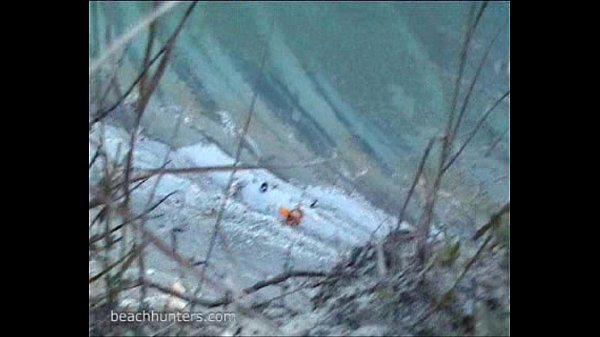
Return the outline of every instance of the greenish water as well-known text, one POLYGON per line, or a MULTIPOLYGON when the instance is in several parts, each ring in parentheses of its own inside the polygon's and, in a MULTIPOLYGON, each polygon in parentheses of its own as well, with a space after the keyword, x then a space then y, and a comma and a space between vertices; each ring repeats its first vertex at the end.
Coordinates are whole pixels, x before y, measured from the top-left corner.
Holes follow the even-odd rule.
MULTIPOLYGON (((419 158, 428 139, 440 133, 447 118, 455 77, 457 73, 460 48, 470 3, 446 2, 212 2, 198 4, 178 39, 172 62, 151 104, 147 128, 159 138, 167 139, 169 111, 182 111, 192 120, 191 124, 220 142, 227 151, 232 152, 235 141, 221 126, 223 110, 238 127, 245 118, 254 91, 258 90, 259 96, 249 135, 262 154, 283 163, 298 162, 320 156, 325 157, 337 154, 336 161, 323 167, 281 171, 280 175, 307 183, 330 183, 362 192, 380 207, 390 210, 398 207, 410 183, 419 158), (267 58, 260 82, 256 81, 262 47, 267 47, 267 58)), ((485 190, 488 196, 477 203, 494 204, 508 197, 508 179, 495 181, 508 171, 508 133, 502 137, 493 151, 487 153, 488 147, 508 128, 509 106, 505 100, 491 116, 449 174, 448 187, 458 200, 465 201, 478 190, 485 190)), ((509 3, 493 2, 488 5, 475 34, 465 72, 464 92, 489 41, 501 29, 475 89, 459 137, 459 145, 488 106, 508 89, 509 37, 509 3)), ((151 3, 110 2, 90 4, 90 58, 96 51, 96 40, 102 50, 107 35, 119 36, 151 11, 151 3)), ((147 37, 145 32, 134 40, 120 69, 120 80, 125 87, 133 80, 141 64, 147 37)), ((158 21, 160 46, 173 30, 188 4, 184 3, 158 21)))

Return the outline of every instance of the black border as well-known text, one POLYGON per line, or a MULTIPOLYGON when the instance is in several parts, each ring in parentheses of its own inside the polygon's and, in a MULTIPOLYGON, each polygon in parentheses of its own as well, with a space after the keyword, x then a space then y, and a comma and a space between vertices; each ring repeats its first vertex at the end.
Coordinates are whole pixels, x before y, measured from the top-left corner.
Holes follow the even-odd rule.
MULTIPOLYGON (((7 13, 20 13, 4 34, 4 56, 13 57, 7 64, 15 79, 8 80, 9 92, 20 92, 22 97, 8 95, 7 100, 15 104, 3 112, 17 120, 4 120, 7 177, 5 195, 10 201, 5 217, 3 238, 8 250, 5 254, 9 295, 17 297, 8 301, 20 307, 9 318, 26 319, 25 331, 37 328, 42 332, 74 330, 86 332, 87 278, 85 216, 88 151, 85 146, 88 133, 86 116, 88 79, 85 73, 88 57, 88 10, 86 2, 24 3, 23 9, 14 7, 7 13), (23 293, 31 297, 23 300, 23 293)), ((553 329, 569 315, 578 315, 587 309, 566 306, 556 301, 565 296, 554 293, 573 289, 573 284, 561 283, 560 277, 583 279, 594 276, 579 269, 572 261, 556 260, 557 255, 567 254, 565 243, 573 245, 574 254, 584 254, 581 239, 595 227, 594 218, 582 223, 562 214, 570 212, 567 203, 584 201, 585 196, 562 191, 555 181, 567 177, 567 185, 587 183, 580 164, 594 165, 589 161, 579 162, 567 147, 556 145, 580 137, 567 132, 583 133, 584 121, 593 111, 575 111, 567 105, 559 107, 556 101, 567 90, 577 90, 586 84, 559 79, 555 72, 575 61, 573 56, 554 62, 543 61, 554 53, 572 53, 575 41, 566 38, 557 31, 568 27, 564 5, 556 8, 554 13, 512 2, 511 7, 511 55, 512 66, 511 89, 511 193, 514 228, 511 238, 511 291, 516 303, 512 312, 512 334, 530 326, 536 330, 553 329), (547 311, 555 311, 557 322, 548 317, 536 320, 532 313, 545 315, 547 311), (553 50, 534 51, 545 46, 553 50)), ((581 206, 572 210, 594 215, 594 209, 581 206)), ((583 320, 574 326, 587 325, 583 320)))

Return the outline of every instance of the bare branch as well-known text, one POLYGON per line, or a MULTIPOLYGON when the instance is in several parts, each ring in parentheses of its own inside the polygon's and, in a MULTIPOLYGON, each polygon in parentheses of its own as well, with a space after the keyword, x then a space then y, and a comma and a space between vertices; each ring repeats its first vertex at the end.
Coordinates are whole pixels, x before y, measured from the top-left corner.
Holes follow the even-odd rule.
MULTIPOLYGON (((166 50, 157 69, 152 77, 151 81, 141 94, 136 105, 136 116, 135 127, 131 134, 129 150, 127 158, 127 165, 125 169, 125 184, 126 192, 124 204, 126 209, 128 207, 128 203, 130 198, 129 191, 130 176, 136 139, 141 119, 147 104, 166 68, 167 63, 170 59, 171 53, 175 42, 185 22, 198 2, 192 2, 181 19, 176 29, 167 42, 166 50)), ((149 39, 149 44, 151 43, 149 39)))
POLYGON ((109 46, 107 51, 92 62, 89 67, 89 74, 90 76, 111 56, 130 42, 149 25, 156 20, 171 10, 181 2, 175 1, 167 1, 162 6, 152 13, 130 30, 123 35, 115 42, 109 46))
POLYGON ((329 275, 328 273, 319 271, 288 271, 276 276, 266 280, 258 282, 252 286, 243 290, 243 292, 247 295, 257 291, 268 286, 280 283, 285 281, 290 278, 301 277, 324 277, 329 275))
MULTIPOLYGON (((451 108, 446 129, 446 134, 449 143, 451 143, 453 137, 451 134, 452 130, 452 126, 454 123, 454 116, 457 103, 460 92, 460 88, 467 58, 467 53, 469 49, 469 45, 475 30, 484 11, 487 6, 487 0, 480 8, 473 25, 469 22, 465 36, 460 56, 459 68, 458 75, 455 80, 454 87, 454 91, 451 108)), ((477 3, 473 3, 468 17, 472 17, 477 3)))
POLYGON ((481 73, 483 66, 488 58, 490 52, 492 47, 502 31, 504 27, 503 24, 498 30, 494 37, 488 45, 480 62, 476 70, 476 72, 467 91, 467 93, 463 101, 463 103, 453 130, 451 133, 452 137, 450 147, 452 144, 457 134, 468 105, 470 101, 471 94, 473 93, 475 85, 481 73))
MULTIPOLYGON (((148 207, 152 202, 156 193, 157 188, 160 182, 164 175, 164 172, 161 172, 155 182, 153 186, 149 197, 147 203, 146 207, 148 207)), ((144 252, 142 247, 139 254, 140 278, 144 277, 145 273, 144 252)), ((183 114, 179 114, 175 127, 171 136, 171 142, 175 138, 179 131, 180 126, 182 121, 183 114)), ((172 149, 170 146, 169 149, 165 155, 162 165, 163 169, 167 166, 172 149)), ((141 289, 141 298, 140 302, 143 304, 146 292, 146 288, 145 284, 142 284, 141 289)), ((144 228, 146 217, 141 218, 140 228, 144 228)), ((173 249, 172 253, 175 254, 176 252, 176 241, 171 249, 173 249)), ((167 195, 167 197, 175 193, 174 191, 167 195)), ((142 235, 143 242, 145 242, 145 237, 146 236, 142 235)), ((164 201, 167 198, 163 198, 164 201)), ((151 207, 150 211, 153 209, 151 207)))
POLYGON ((441 173, 445 173, 447 169, 451 166, 458 157, 473 138, 485 121, 494 110, 505 98, 509 96, 511 90, 508 90, 505 94, 500 97, 484 114, 478 122, 467 138, 463 144, 456 153, 456 154, 451 157, 443 168, 441 173))
POLYGON ((190 261, 179 254, 173 251, 172 247, 159 238, 151 232, 144 228, 141 228, 141 226, 135 222, 132 222, 132 226, 137 230, 143 231, 145 236, 149 243, 153 244, 160 252, 171 259, 175 262, 180 266, 190 271, 197 277, 200 279, 204 278, 205 281, 208 281, 208 284, 215 289, 223 289, 221 282, 217 282, 205 276, 198 271, 190 261))
MULTIPOLYGON (((156 21, 153 21, 149 27, 149 32, 148 41, 146 47, 144 58, 142 65, 143 65, 143 69, 149 69, 150 54, 151 54, 155 39, 156 27, 156 21)), ((139 96, 142 97, 146 92, 147 76, 148 72, 143 72, 144 74, 141 79, 139 85, 139 96)), ((155 1, 154 0, 153 5, 155 11, 159 2, 155 1)))
POLYGON ((179 23, 176 29, 160 50, 147 63, 145 62, 142 70, 138 76, 119 99, 109 108, 101 112, 100 111, 95 114, 96 115, 90 123, 89 127, 102 119, 117 108, 130 94, 134 89, 138 83, 147 77, 147 73, 154 63, 166 52, 171 49, 177 36, 181 30, 190 13, 197 3, 195 0, 190 6, 179 23))
POLYGON ((509 201, 498 211, 491 216, 489 221, 483 226, 479 229, 476 232, 472 239, 476 240, 492 228, 498 225, 500 218, 505 214, 509 212, 510 212, 510 201, 509 201))
MULTIPOLYGON (((438 191, 440 187, 445 170, 443 168, 450 153, 455 136, 453 133, 454 117, 459 94, 460 92, 460 86, 464 71, 470 42, 475 30, 484 11, 487 6, 487 2, 483 2, 485 3, 480 7, 477 15, 472 25, 469 25, 467 29, 460 58, 460 63, 458 75, 455 82, 451 108, 442 145, 442 149, 440 154, 438 171, 435 178, 432 189, 427 196, 427 201, 419 222, 417 233, 419 237, 417 248, 419 259, 422 263, 426 260, 426 256, 428 252, 428 246, 426 240, 429 234, 438 191)), ((474 3, 470 13, 471 18, 476 5, 474 3)))
MULTIPOLYGON (((205 259, 204 260, 205 262, 202 266, 202 276, 200 286, 196 289, 198 294, 201 290, 205 273, 210 262, 210 258, 216 241, 224 211, 228 201, 229 194, 241 155, 242 145, 244 141, 244 138, 248 130, 254 111, 255 104, 258 97, 258 91, 254 89, 252 100, 249 109, 247 117, 238 141, 233 167, 226 186, 224 190, 224 194, 217 217, 214 228, 205 259)), ((264 66, 266 60, 268 40, 265 40, 261 53, 259 70, 256 80, 257 84, 262 77, 264 66)), ((273 31, 274 23, 274 16, 271 25, 271 32, 273 31)))
POLYGON ((107 267, 99 273, 95 275, 89 279, 89 283, 91 283, 97 280, 108 273, 108 272, 121 263, 126 260, 126 259, 129 255, 133 254, 134 250, 132 249, 129 253, 107 267))
POLYGON ((151 66, 152 66, 167 49, 167 43, 164 45, 149 62, 147 67, 144 67, 140 73, 137 77, 123 94, 112 106, 107 109, 103 111, 98 111, 95 116, 89 124, 90 129, 92 125, 101 120, 114 110, 129 96, 136 86, 142 79, 151 66))
MULTIPOLYGON (((162 198, 156 203, 152 206, 148 208, 140 214, 130 219, 125 220, 123 223, 112 228, 109 234, 111 234, 119 230, 128 224, 134 221, 145 218, 145 217, 171 196, 178 191, 173 191, 162 198)), ((89 243, 92 244, 106 237, 105 233, 98 235, 94 236, 89 239, 89 243)))
POLYGON ((104 103, 109 94, 111 89, 115 88, 116 91, 118 87, 117 80, 118 71, 126 55, 128 47, 126 47, 121 53, 116 63, 112 69, 111 74, 108 78, 106 87, 104 92, 100 98, 97 106, 99 111, 104 107, 104 103))
POLYGON ((100 151, 96 150, 96 151, 89 164, 89 169, 91 169, 91 168, 95 162, 99 155, 100 151))
POLYGON ((480 256, 483 251, 493 237, 490 234, 483 243, 475 254, 469 260, 465 265, 461 273, 457 278, 449 289, 442 295, 440 299, 436 301, 436 304, 429 309, 425 314, 418 319, 412 324, 412 328, 416 327, 419 324, 425 320, 445 304, 446 295, 451 293, 456 287, 466 274, 467 272, 480 256))
POLYGON ((408 192, 403 205, 400 211, 397 222, 396 229, 399 229, 400 225, 404 219, 404 215, 409 202, 411 198, 415 188, 421 175, 426 161, 429 155, 431 149, 436 139, 437 138, 433 137, 429 141, 427 145, 420 161, 414 178, 410 188, 408 192))
POLYGON ((486 152, 484 156, 489 156, 493 150, 500 142, 508 132, 509 130, 508 126, 492 143, 489 148, 486 152))
POLYGON ((238 300, 242 297, 249 295, 266 287, 278 284, 286 281, 291 278, 295 278, 302 277, 306 278, 317 277, 324 277, 329 275, 328 273, 317 271, 288 271, 266 280, 260 281, 249 287, 244 289, 241 296, 237 298, 226 296, 216 300, 207 300, 201 299, 195 296, 188 296, 156 283, 146 280, 142 281, 149 287, 186 301, 193 305, 199 305, 211 308, 214 307, 230 304, 238 300))
POLYGON ((321 164, 330 159, 317 159, 315 160, 294 165, 256 165, 252 164, 244 165, 225 165, 201 167, 181 168, 150 169, 140 170, 132 175, 131 182, 149 178, 160 173, 177 175, 188 174, 208 173, 215 172, 225 172, 251 170, 260 170, 289 169, 312 166, 321 164))

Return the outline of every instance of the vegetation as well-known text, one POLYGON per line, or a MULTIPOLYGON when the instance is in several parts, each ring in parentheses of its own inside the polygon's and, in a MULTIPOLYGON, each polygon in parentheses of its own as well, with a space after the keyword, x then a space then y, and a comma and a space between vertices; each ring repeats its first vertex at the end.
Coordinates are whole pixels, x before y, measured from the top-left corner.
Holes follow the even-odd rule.
MULTIPOLYGON (((89 244, 90 272, 90 335, 137 334, 151 335, 174 334, 183 335, 229 333, 230 326, 172 325, 150 324, 144 328, 126 324, 108 325, 106 316, 124 299, 134 299, 138 309, 150 306, 148 299, 153 294, 163 294, 172 301, 163 305, 165 309, 173 310, 174 298, 183 301, 185 310, 197 308, 227 308, 237 311, 245 319, 263 320, 275 299, 249 305, 242 301, 249 295, 267 287, 282 285, 295 288, 283 293, 277 301, 301 289, 315 289, 314 310, 325 314, 307 331, 313 334, 346 332, 327 328, 336 326, 353 327, 341 321, 361 312, 359 297, 365 297, 369 309, 381 313, 378 324, 385 327, 383 334, 436 334, 507 335, 510 316, 508 281, 510 250, 510 200, 489 215, 489 220, 469 239, 448 235, 438 239, 432 233, 444 178, 498 105, 510 95, 510 90, 497 98, 462 140, 459 136, 479 76, 498 35, 490 40, 467 87, 462 86, 473 40, 489 2, 474 3, 467 20, 451 104, 444 129, 427 143, 405 195, 398 200, 397 228, 381 240, 374 239, 350 254, 331 270, 289 270, 256 283, 237 295, 207 269, 212 263, 214 244, 221 234, 220 227, 235 180, 235 173, 241 170, 295 167, 318 164, 314 161, 290 165, 253 165, 241 163, 242 146, 253 117, 258 92, 254 92, 237 145, 233 166, 167 168, 172 148, 165 154, 162 167, 143 169, 134 167, 136 147, 141 133, 140 122, 177 48, 177 40, 198 2, 188 3, 155 3, 149 15, 123 37, 113 41, 110 24, 102 33, 98 17, 99 3, 91 3, 91 33, 96 44, 91 48, 90 83, 90 148, 94 151, 90 161, 89 244), (202 174, 217 171, 230 173, 217 211, 207 253, 200 262, 192 261, 181 253, 175 238, 168 242, 146 228, 146 221, 156 215, 152 212, 175 193, 156 200, 155 193, 163 175, 202 174), (192 294, 181 292, 175 284, 168 288, 148 276, 146 257, 150 249, 166 256, 182 270, 196 277, 198 285, 192 294), (117 156, 110 157, 103 128, 112 114, 119 113, 128 100, 133 100, 134 126, 130 131, 128 147, 117 150, 117 156), (129 42, 147 31, 146 48, 140 70, 134 81, 123 88, 118 74, 129 42), (179 22, 163 45, 158 47, 157 31, 161 17, 175 13, 174 6, 185 6, 179 22), (480 294, 463 280, 471 273, 481 279, 503 274, 503 283, 490 285, 487 289, 501 289, 500 295, 488 293, 480 294), (153 191, 141 214, 132 212, 133 191, 151 182, 153 191), (424 206, 419 205, 420 214, 410 214, 409 206, 416 193, 423 196, 424 206), (415 219, 415 231, 407 232, 400 225, 408 219, 415 219), (206 287, 221 297, 207 298, 206 287), (104 45, 99 44, 101 33, 106 37, 104 45)), ((256 82, 260 81, 267 56, 267 41, 265 37, 256 82)), ((180 113, 172 137, 177 134, 183 117, 180 113)), ((452 226, 452 219, 443 219, 444 227, 452 226)), ((494 141, 488 152, 499 142, 494 141)))

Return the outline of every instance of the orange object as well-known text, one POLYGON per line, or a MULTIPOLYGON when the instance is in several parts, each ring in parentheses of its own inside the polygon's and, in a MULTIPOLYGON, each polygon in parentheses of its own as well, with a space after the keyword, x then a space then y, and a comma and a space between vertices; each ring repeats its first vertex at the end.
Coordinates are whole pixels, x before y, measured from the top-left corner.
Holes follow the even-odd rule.
POLYGON ((287 219, 290 213, 290 211, 289 209, 284 207, 280 207, 279 210, 279 214, 285 219, 287 219))
POLYGON ((285 220, 286 224, 290 225, 291 226, 295 226, 299 225, 303 217, 303 213, 299 206, 291 210, 285 207, 280 207, 279 209, 279 213, 285 220))

